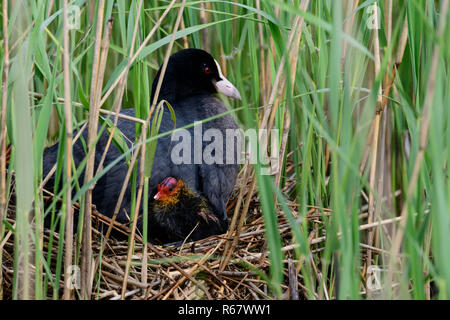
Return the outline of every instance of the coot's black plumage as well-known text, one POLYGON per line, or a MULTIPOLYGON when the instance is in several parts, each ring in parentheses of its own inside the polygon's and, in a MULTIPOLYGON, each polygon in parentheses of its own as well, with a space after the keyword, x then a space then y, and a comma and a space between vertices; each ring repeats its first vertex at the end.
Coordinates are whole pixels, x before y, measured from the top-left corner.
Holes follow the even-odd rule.
MULTIPOLYGON (((228 111, 224 104, 211 94, 221 92, 231 97, 240 99, 239 91, 222 75, 219 66, 210 54, 205 51, 197 49, 186 49, 177 52, 170 57, 158 99, 168 101, 174 110, 176 118, 176 127, 179 128, 228 111)), ((156 191, 158 185, 165 177, 177 177, 181 179, 193 190, 205 197, 220 220, 221 231, 225 231, 228 225, 226 206, 226 201, 234 186, 238 171, 237 155, 240 151, 238 146, 233 150, 235 163, 226 162, 226 153, 223 154, 223 164, 217 163, 212 164, 194 163, 194 138, 190 141, 182 141, 191 145, 190 163, 174 163, 171 158, 172 148, 179 142, 171 141, 170 135, 158 140, 152 171, 152 175, 149 182, 153 195, 156 191)), ((98 211, 107 216, 112 216, 128 167, 124 159, 116 165, 98 180, 93 191, 93 202, 96 206, 98 211)), ((214 120, 201 124, 204 133, 207 129, 216 129, 224 136, 223 143, 225 146, 225 131, 229 129, 238 130, 238 125, 232 115, 227 115, 214 120)), ((58 149, 58 144, 45 150, 43 164, 44 174, 48 173, 56 161, 58 149)), ((119 118, 118 129, 131 141, 135 141, 135 128, 134 123, 119 118)), ((174 124, 170 112, 165 108, 159 133, 174 130, 174 124)), ((108 134, 103 132, 96 146, 95 163, 96 169, 108 140, 108 134)), ((86 155, 84 147, 80 140, 73 145, 73 155, 74 161, 77 167, 86 155)), ((108 151, 104 163, 104 167, 122 155, 115 146, 111 146, 108 151)), ((131 191, 128 187, 121 207, 129 214, 131 203, 131 191)), ((123 210, 120 210, 117 220, 123 223, 129 222, 123 210)), ((153 83, 152 92, 152 101, 161 71, 159 70, 153 83)), ((121 112, 134 117, 134 110, 130 109, 121 112)), ((47 184, 47 188, 52 188, 54 181, 53 177, 47 184)), ((194 137, 194 126, 186 130, 194 137)), ((80 184, 82 184, 84 172, 80 176, 80 184)), ((203 142, 202 149, 210 143, 203 142)))

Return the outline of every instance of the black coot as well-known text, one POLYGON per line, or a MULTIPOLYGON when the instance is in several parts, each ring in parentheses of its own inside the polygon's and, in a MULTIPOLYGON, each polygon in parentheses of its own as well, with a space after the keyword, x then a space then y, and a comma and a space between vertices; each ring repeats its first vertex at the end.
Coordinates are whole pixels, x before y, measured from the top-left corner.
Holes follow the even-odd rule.
MULTIPOLYGON (((151 195, 156 193, 158 184, 167 177, 176 177, 183 180, 187 186, 205 198, 209 203, 214 213, 220 220, 220 232, 225 232, 228 225, 226 206, 226 202, 235 184, 238 171, 238 158, 240 151, 240 139, 237 123, 232 115, 227 115, 211 121, 188 128, 172 142, 170 135, 158 140, 150 182, 151 195), (202 156, 202 150, 210 155, 205 161, 202 156), (226 141, 231 142, 232 149, 226 147, 226 141), (226 131, 232 138, 226 139, 226 131), (211 143, 215 143, 216 148, 211 148, 211 143), (200 136, 200 143, 194 144, 198 140, 200 136), (204 141, 201 134, 205 134, 204 141)), ((208 52, 197 49, 184 49, 170 56, 158 100, 167 100, 174 109, 177 129, 184 126, 228 111, 224 104, 212 94, 219 92, 231 97, 240 99, 239 91, 223 76, 218 64, 208 52)), ((111 217, 128 168, 124 159, 106 173, 97 183, 93 191, 93 202, 102 214, 111 217)), ((45 150, 43 164, 44 174, 47 174, 56 161, 58 144, 45 150)), ((135 124, 119 118, 118 127, 130 141, 135 141, 135 124)), ((128 223, 124 210, 130 215, 131 193, 129 185, 117 220, 122 223, 128 223)), ((85 146, 78 140, 74 145, 73 152, 74 161, 77 167, 86 155, 85 146)), ((170 112, 165 108, 159 133, 174 130, 174 125, 170 112)), ((99 163, 108 139, 107 133, 103 133, 96 146, 95 169, 99 163)), ((104 168, 122 154, 113 144, 109 149, 105 159, 104 168)), ((154 80, 152 91, 153 98, 161 69, 154 80)), ((121 112, 134 117, 134 110, 130 109, 121 112)), ((46 187, 51 190, 54 181, 52 177, 46 187)), ((80 184, 83 183, 84 171, 80 176, 80 184)), ((159 226, 148 226, 154 230, 159 226)), ((153 197, 148 201, 154 201, 153 197)))

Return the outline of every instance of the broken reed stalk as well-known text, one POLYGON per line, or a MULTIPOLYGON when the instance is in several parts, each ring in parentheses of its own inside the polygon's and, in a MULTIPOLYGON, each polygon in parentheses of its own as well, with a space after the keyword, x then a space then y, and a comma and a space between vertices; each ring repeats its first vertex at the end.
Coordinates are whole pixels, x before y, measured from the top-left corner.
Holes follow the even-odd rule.
MULTIPOLYGON (((2 89, 2 99, 0 119, 0 240, 3 235, 3 220, 6 216, 7 209, 6 190, 6 167, 7 155, 6 140, 7 134, 6 119, 6 115, 8 95, 8 90, 9 68, 10 64, 9 55, 9 43, 8 20, 8 0, 3 0, 2 4, 3 24, 3 48, 4 53, 3 66, 2 89)), ((3 269, 0 268, 0 299, 3 299, 3 269)), ((2 249, 0 249, 0 266, 2 265, 2 249)))
MULTIPOLYGON (((390 265, 390 270, 396 270, 397 264, 397 257, 400 251, 408 215, 408 204, 411 200, 416 186, 420 171, 422 162, 424 157, 424 153, 428 142, 428 137, 430 124, 430 120, 433 103, 437 70, 439 59, 439 40, 434 45, 429 75, 426 90, 426 94, 423 106, 423 113, 420 125, 420 130, 419 149, 414 164, 412 173, 408 185, 407 194, 404 200, 400 217, 401 217, 397 231, 395 234, 392 249, 392 257, 390 265)), ((446 27, 449 0, 443 0, 441 3, 439 22, 437 33, 437 37, 440 38, 446 27)), ((389 272, 389 284, 392 280, 393 272, 389 272)))
MULTIPOLYGON (((405 50, 408 37, 408 31, 407 18, 405 17, 401 36, 395 59, 394 65, 392 66, 391 77, 386 72, 387 80, 383 83, 384 90, 381 104, 376 106, 378 112, 383 112, 386 105, 389 100, 388 97, 396 76, 397 71, 402 61, 405 50)), ((369 157, 370 153, 370 146, 372 145, 373 137, 374 137, 373 132, 375 124, 375 117, 371 124, 367 138, 361 162, 360 168, 360 172, 361 176, 366 167, 367 161, 369 157)))
POLYGON ((65 99, 64 108, 66 143, 66 158, 65 167, 66 171, 65 178, 67 188, 65 194, 66 225, 65 226, 65 249, 64 272, 64 279, 65 283, 64 288, 64 299, 67 300, 71 299, 71 288, 69 285, 71 275, 70 271, 70 267, 72 264, 73 242, 73 214, 71 190, 72 166, 72 121, 71 96, 70 85, 69 44, 68 11, 68 0, 63 0, 63 47, 64 97, 65 99))
MULTIPOLYGON (((89 103, 90 107, 88 121, 88 147, 89 153, 85 171, 84 184, 87 184, 93 178, 95 154, 95 142, 97 134, 98 124, 98 110, 99 108, 97 95, 101 95, 101 87, 99 92, 99 81, 100 53, 101 47, 105 0, 100 0, 98 7, 98 12, 96 26, 96 32, 93 59, 92 75, 90 93, 90 99, 89 103)), ((92 290, 91 284, 92 256, 92 230, 91 219, 92 197, 92 191, 95 185, 92 185, 85 194, 83 226, 81 260, 81 296, 85 299, 90 299, 92 290)))
MULTIPOLYGON (((383 95, 381 103, 377 103, 376 110, 377 114, 383 112, 386 105, 387 105, 388 99, 389 94, 396 76, 396 72, 402 60, 405 49, 408 36, 408 30, 406 16, 405 18, 399 44, 396 55, 394 65, 393 64, 391 75, 387 72, 382 86, 384 89, 383 95)), ((366 165, 367 161, 370 151, 370 147, 375 136, 373 132, 377 121, 376 122, 377 116, 372 122, 367 139, 361 163, 360 168, 360 173, 361 175, 366 165)), ((388 13, 387 16, 387 35, 388 41, 390 41, 392 30, 392 1, 389 1, 386 9, 388 13)))
POLYGON ((186 1, 184 0, 183 1, 179 10, 176 22, 172 31, 172 36, 166 52, 166 54, 157 85, 153 101, 146 122, 142 127, 141 140, 142 143, 140 156, 139 181, 139 185, 133 221, 132 230, 127 258, 127 262, 125 270, 124 279, 122 287, 121 298, 125 300, 126 282, 128 276, 134 244, 134 237, 136 230, 144 184, 144 176, 145 158, 146 144, 142 142, 146 141, 147 130, 158 100, 160 91, 171 53, 175 40, 175 36, 181 23, 182 18, 186 1))
MULTIPOLYGON (((380 181, 376 186, 377 166, 377 160, 379 141, 379 137, 382 141, 386 141, 380 136, 380 123, 383 112, 387 104, 389 94, 396 76, 396 71, 402 60, 407 40, 407 29, 406 16, 403 27, 399 45, 397 51, 394 64, 392 68, 392 74, 387 73, 384 81, 379 90, 377 97, 376 114, 371 126, 360 170, 361 174, 364 169, 369 153, 369 145, 372 149, 372 154, 370 170, 370 179, 369 181, 371 190, 369 194, 369 223, 374 221, 375 209, 376 211, 373 192, 379 193, 379 191, 384 189, 380 181)), ((375 27, 374 32, 375 75, 375 79, 378 76, 380 63, 378 33, 375 27)), ((374 238, 374 231, 370 231, 368 235, 368 242, 371 246, 374 238)), ((368 262, 370 266, 371 260, 372 252, 368 251, 368 262)), ((384 171, 384 167, 383 163, 380 163, 380 170, 384 171)), ((391 26, 391 21, 387 23, 391 26)), ((392 18, 390 15, 387 19, 392 18)), ((382 136, 385 132, 381 132, 382 136)), ((378 176, 381 174, 378 171, 378 176)))

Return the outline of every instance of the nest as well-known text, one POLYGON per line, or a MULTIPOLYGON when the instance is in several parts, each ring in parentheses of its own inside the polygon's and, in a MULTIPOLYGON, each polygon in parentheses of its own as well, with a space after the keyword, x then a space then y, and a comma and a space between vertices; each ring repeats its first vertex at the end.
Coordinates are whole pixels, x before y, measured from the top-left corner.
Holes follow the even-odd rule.
MULTIPOLYGON (((271 299, 275 297, 268 284, 270 263, 265 235, 265 227, 256 192, 251 201, 242 225, 237 222, 226 234, 210 237, 198 241, 166 246, 154 245, 148 243, 144 245, 140 236, 136 234, 133 254, 128 262, 129 241, 120 241, 114 238, 105 239, 104 235, 100 230, 101 225, 110 221, 108 218, 93 210, 93 242, 92 251, 95 262, 95 272, 91 299, 121 299, 122 295, 127 299, 221 299, 231 300, 236 299, 248 300, 271 299), (124 282, 127 263, 129 264, 129 275, 124 282)), ((280 210, 278 214, 278 230, 282 241, 284 256, 284 281, 282 285, 282 293, 285 299, 302 299, 307 297, 306 290, 302 284, 302 276, 299 271, 302 263, 296 260, 294 252, 295 245, 288 222, 280 210)), ((14 234, 8 231, 2 243, 3 249, 3 280, 4 298, 11 298, 14 269, 14 234)), ((49 266, 54 279, 58 252, 57 246, 59 239, 59 233, 42 230, 42 251, 51 257, 49 266), (54 245, 49 249, 50 241, 54 245)), ((62 297, 64 285, 64 278, 61 274, 58 287, 48 281, 47 298, 62 297), (57 293, 53 288, 59 288, 57 293)), ((308 218, 322 224, 318 217, 330 213, 313 207, 308 213, 308 218)), ((229 202, 229 212, 233 212, 239 190, 234 190, 229 202)), ((114 228, 119 232, 125 234, 131 234, 130 228, 116 223, 114 228)), ((15 222, 14 207, 10 205, 7 221, 13 226, 15 222)), ((80 292, 75 284, 74 298, 80 298, 80 292)), ((295 215, 297 204, 291 203, 292 211, 295 215)))

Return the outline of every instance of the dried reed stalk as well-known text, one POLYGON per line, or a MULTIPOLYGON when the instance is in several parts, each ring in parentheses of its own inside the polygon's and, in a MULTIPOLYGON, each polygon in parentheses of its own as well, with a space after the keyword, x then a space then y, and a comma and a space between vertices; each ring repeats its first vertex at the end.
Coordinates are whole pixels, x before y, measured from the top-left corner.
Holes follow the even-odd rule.
MULTIPOLYGON (((88 148, 89 152, 86 165, 84 183, 87 184, 93 177, 94 171, 95 149, 95 142, 97 134, 98 122, 98 111, 99 107, 98 102, 99 96, 101 92, 100 73, 100 66, 102 35, 105 0, 100 0, 98 6, 98 10, 95 41, 93 59, 93 68, 90 93, 90 107, 88 121, 88 148)), ((92 230, 91 220, 92 198, 92 193, 94 186, 93 184, 85 194, 85 198, 82 241, 81 262, 81 294, 83 298, 90 299, 92 288, 92 282, 91 278, 92 270, 92 230)))
POLYGON ((64 277, 65 281, 64 290, 64 299, 67 300, 71 299, 72 291, 69 283, 71 275, 70 271, 70 267, 72 264, 73 242, 73 220, 72 197, 71 183, 72 173, 71 169, 72 159, 72 116, 70 83, 69 46, 68 9, 68 0, 63 0, 63 49, 64 89, 64 95, 65 101, 64 106, 66 149, 66 160, 65 165, 66 173, 65 177, 67 189, 65 194, 66 200, 65 205, 66 213, 65 248, 64 271, 64 277))

